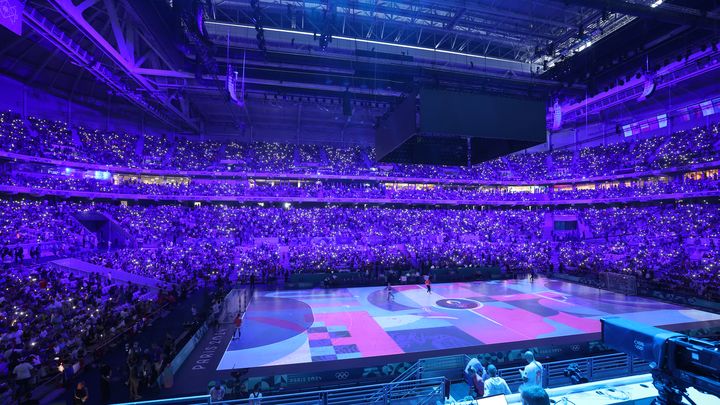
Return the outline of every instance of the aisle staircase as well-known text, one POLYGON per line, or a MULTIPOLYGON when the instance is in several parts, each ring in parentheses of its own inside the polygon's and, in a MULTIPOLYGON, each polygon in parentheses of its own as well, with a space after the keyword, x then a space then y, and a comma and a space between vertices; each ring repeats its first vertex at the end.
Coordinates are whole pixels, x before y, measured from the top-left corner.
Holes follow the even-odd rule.
POLYGON ((99 246, 108 247, 108 242, 112 242, 110 247, 114 248, 134 246, 137 242, 137 238, 127 232, 119 222, 117 222, 109 212, 103 211, 94 211, 92 212, 79 212, 73 215, 74 219, 82 225, 86 229, 97 237, 99 246))
POLYGON ((392 391, 399 387, 403 386, 406 388, 411 388, 406 386, 408 381, 422 381, 417 379, 422 378, 423 364, 422 360, 415 363, 390 382, 386 384, 367 399, 367 403, 373 403, 371 404, 382 403, 392 391))
POLYGON ((156 296, 157 290, 166 287, 167 283, 154 278, 144 276, 112 268, 101 266, 73 258, 64 258, 51 261, 50 265, 67 273, 85 275, 97 273, 104 277, 109 277, 113 282, 117 282, 129 284, 133 284, 144 287, 152 292, 151 297, 156 296))

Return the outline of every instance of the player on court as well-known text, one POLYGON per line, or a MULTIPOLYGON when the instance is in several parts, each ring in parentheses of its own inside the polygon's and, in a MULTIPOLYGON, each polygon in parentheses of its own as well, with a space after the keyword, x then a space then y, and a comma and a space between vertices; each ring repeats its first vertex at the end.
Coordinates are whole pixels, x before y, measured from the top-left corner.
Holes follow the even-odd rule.
POLYGON ((389 281, 386 288, 387 294, 387 300, 390 301, 394 301, 394 290, 389 281))

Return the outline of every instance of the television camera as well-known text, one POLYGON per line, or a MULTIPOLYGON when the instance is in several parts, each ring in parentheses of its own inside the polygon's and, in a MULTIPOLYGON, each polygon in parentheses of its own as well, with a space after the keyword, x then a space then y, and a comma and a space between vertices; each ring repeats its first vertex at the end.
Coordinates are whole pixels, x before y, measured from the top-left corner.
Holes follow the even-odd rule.
POLYGON ((563 372, 564 376, 569 378, 572 384, 574 385, 587 383, 589 381, 588 378, 582 375, 579 365, 576 363, 571 363, 563 372))
POLYGON ((691 337, 617 317, 601 318, 602 330, 602 339, 605 344, 616 350, 649 362, 653 379, 653 384, 659 392, 652 405, 682 405, 684 397, 690 404, 696 405, 687 395, 687 388, 692 387, 701 392, 720 397, 720 343, 691 337))

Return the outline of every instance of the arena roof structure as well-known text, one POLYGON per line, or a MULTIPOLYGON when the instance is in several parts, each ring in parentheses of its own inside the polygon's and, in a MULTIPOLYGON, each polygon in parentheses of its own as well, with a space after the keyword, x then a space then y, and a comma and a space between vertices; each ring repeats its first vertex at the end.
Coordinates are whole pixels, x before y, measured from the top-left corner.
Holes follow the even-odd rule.
POLYGON ((28 0, 23 9, 24 29, 22 37, 0 29, 0 70, 31 86, 58 93, 74 101, 97 106, 111 104, 116 111, 142 111, 147 118, 182 132, 225 134, 248 138, 271 131, 284 140, 323 138, 340 142, 369 143, 377 118, 389 111, 401 98, 423 86, 546 100, 558 91, 586 92, 587 71, 572 65, 572 60, 593 65, 593 49, 604 43, 618 43, 637 48, 631 33, 640 31, 662 42, 679 30, 707 35, 717 27, 718 14, 707 2, 647 0, 506 0, 502 1, 424 0, 381 1, 377 0, 180 0, 28 0), (226 86, 228 70, 236 78, 238 102, 232 102, 226 86))

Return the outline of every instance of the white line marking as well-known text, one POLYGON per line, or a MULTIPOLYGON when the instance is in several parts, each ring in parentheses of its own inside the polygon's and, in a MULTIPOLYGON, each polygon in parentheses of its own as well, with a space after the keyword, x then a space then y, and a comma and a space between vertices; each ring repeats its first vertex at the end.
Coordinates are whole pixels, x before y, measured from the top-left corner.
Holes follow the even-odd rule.
POLYGON ((565 297, 565 300, 562 300, 545 296, 540 293, 533 293, 533 295, 535 295, 545 299, 552 300, 557 302, 566 304, 570 305, 571 304, 567 302, 567 297, 565 297))
MULTIPOLYGON (((489 321, 499 326, 503 326, 502 324, 484 315, 474 311, 472 309, 468 309, 468 311, 489 321)), ((446 299, 448 298, 438 294, 434 293, 436 292, 432 292, 428 295, 431 297, 441 297, 442 299, 446 299)), ((426 287, 421 285, 415 285, 419 288, 426 291, 426 287)))
POLYGON ((472 309, 468 310, 472 313, 477 315, 499 326, 503 326, 502 324, 484 315, 474 311, 472 309))

